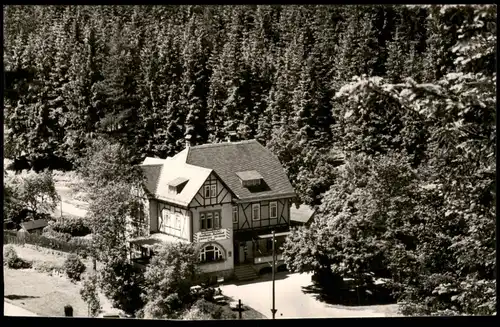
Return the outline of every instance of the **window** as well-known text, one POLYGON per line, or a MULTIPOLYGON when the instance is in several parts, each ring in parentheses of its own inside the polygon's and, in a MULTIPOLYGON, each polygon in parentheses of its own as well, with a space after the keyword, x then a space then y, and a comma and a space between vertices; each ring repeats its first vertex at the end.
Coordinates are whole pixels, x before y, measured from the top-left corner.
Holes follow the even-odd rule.
POLYGON ((220 210, 216 210, 218 211, 211 211, 200 213, 200 230, 207 230, 220 229, 221 227, 221 215, 220 210))
POLYGON ((200 229, 202 230, 206 229, 206 224, 205 215, 204 213, 200 213, 200 229))
POLYGON ((210 212, 206 214, 206 228, 208 229, 212 229, 213 227, 212 223, 212 219, 213 215, 212 212, 210 212))
POLYGON ((216 189, 217 189, 215 184, 213 185, 211 185, 210 188, 210 197, 214 198, 218 195, 216 193, 216 189))
POLYGON ((203 262, 211 262, 216 261, 224 259, 223 258, 222 252, 220 248, 214 245, 208 245, 201 249, 199 256, 200 261, 203 262))
POLYGON ((257 186, 261 184, 261 179, 250 179, 252 180, 248 180, 242 181, 242 183, 244 187, 248 187, 257 186))
POLYGON ((176 227, 177 229, 181 229, 181 217, 180 213, 177 213, 176 216, 176 227))
POLYGON ((220 227, 220 221, 219 212, 214 212, 214 229, 219 229, 220 227))
POLYGON ((260 220, 260 204, 252 204, 252 220, 260 220))
POLYGON ((270 205, 269 210, 269 214, 270 218, 277 218, 277 202, 271 202, 270 205))
POLYGON ((161 214, 158 220, 158 227, 159 231, 164 233, 171 234, 176 236, 180 236, 180 232, 183 219, 183 215, 181 212, 177 212, 172 208, 165 208, 161 210, 161 214))
POLYGON ((171 215, 169 210, 168 209, 164 209, 164 221, 165 227, 170 227, 171 225, 171 215))
POLYGON ((209 198, 210 196, 210 185, 205 185, 205 198, 209 198))
POLYGON ((233 223, 238 223, 238 206, 233 206, 232 217, 233 215, 233 223))
POLYGON ((159 220, 158 229, 162 232, 167 232, 167 227, 169 226, 169 222, 168 222, 170 214, 170 211, 167 209, 163 209, 159 218, 159 220))

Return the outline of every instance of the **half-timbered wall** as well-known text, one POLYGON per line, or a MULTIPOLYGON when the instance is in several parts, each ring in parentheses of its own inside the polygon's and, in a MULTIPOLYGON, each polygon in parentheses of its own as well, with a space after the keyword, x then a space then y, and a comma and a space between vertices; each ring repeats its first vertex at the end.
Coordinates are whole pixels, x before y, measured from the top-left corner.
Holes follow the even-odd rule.
POLYGON ((191 231, 190 214, 189 210, 159 201, 158 200, 157 209, 157 222, 157 227, 158 231, 163 233, 184 239, 190 241, 191 231))
POLYGON ((230 203, 232 201, 232 197, 230 191, 224 187, 220 180, 212 173, 209 176, 203 185, 199 190, 191 202, 189 206, 191 208, 195 208, 211 206, 218 204, 226 203, 230 203), (205 193, 208 189, 208 194, 205 193))
POLYGON ((158 232, 158 201, 153 199, 150 199, 149 204, 150 230, 150 232, 155 233, 153 232, 158 232))
POLYGON ((238 222, 233 224, 233 230, 259 229, 274 226, 284 226, 289 225, 290 217, 290 199, 279 199, 275 200, 270 200, 235 204, 238 208, 238 222), (260 204, 260 219, 256 220, 252 220, 252 204, 256 203, 260 204), (276 202, 277 206, 277 218, 270 218, 270 203, 276 202))

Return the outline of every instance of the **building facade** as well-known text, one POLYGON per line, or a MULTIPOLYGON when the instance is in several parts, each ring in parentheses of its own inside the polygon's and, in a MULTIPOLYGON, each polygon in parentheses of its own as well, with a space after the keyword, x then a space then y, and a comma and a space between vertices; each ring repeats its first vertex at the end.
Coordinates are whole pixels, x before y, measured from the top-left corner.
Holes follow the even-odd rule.
MULTIPOLYGON (((259 270, 270 267, 272 245, 270 234, 274 231, 278 233, 276 249, 280 247, 290 227, 290 211, 295 193, 279 161, 270 151, 255 140, 236 142, 229 142, 187 147, 175 156, 166 159, 146 158, 141 167, 145 175, 144 208, 139 220, 141 224, 131 236, 131 258, 143 263, 147 263, 147 259, 151 254, 147 247, 163 242, 189 242, 195 244, 198 252, 200 270, 207 275, 219 278, 235 277, 241 279, 248 277, 255 277, 259 270)), ((278 255, 278 265, 282 265, 281 255, 278 255)))

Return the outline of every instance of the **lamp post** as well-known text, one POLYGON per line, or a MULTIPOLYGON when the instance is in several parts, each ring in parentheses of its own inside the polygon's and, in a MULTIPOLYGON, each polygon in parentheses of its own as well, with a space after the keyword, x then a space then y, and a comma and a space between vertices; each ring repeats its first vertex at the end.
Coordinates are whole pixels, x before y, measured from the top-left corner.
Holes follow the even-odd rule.
POLYGON ((272 314, 272 319, 275 319, 275 315, 277 311, 275 308, 275 232, 273 229, 272 234, 272 261, 273 259, 272 268, 272 308, 271 310, 272 314))

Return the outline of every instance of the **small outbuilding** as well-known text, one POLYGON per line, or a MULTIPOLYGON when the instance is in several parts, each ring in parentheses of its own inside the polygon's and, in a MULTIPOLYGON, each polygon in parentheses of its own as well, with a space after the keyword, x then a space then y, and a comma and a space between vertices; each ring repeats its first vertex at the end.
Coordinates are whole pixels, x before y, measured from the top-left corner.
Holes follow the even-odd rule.
POLYGON ((38 220, 34 220, 26 221, 20 224, 21 230, 25 231, 31 234, 41 235, 43 230, 47 225, 48 227, 48 220, 44 219, 36 219, 38 220))
POLYGON ((309 226, 310 222, 311 223, 316 212, 316 208, 312 208, 307 205, 303 204, 298 207, 296 205, 292 205, 290 209, 290 223, 292 227, 305 226, 309 226))

